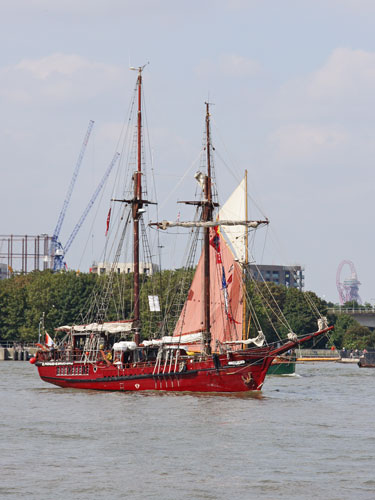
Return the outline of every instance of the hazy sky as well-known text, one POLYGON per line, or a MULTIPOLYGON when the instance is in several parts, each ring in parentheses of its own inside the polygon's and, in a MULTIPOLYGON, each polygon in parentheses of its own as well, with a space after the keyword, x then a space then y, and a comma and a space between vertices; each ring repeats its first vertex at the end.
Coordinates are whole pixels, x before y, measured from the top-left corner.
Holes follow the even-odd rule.
MULTIPOLYGON (((52 234, 66 193, 89 120, 95 120, 94 130, 64 225, 62 240, 68 237, 114 153, 137 75, 127 68, 151 62, 144 73, 147 116, 162 218, 176 218, 176 198, 185 199, 195 188, 192 169, 184 192, 179 184, 201 149, 205 100, 212 100, 213 141, 227 167, 216 172, 222 187, 220 199, 224 201, 248 168, 251 195, 272 222, 267 241, 273 249, 263 258, 263 263, 298 264, 305 266, 306 286, 328 300, 337 301, 336 270, 342 259, 353 260, 361 283, 361 299, 375 303, 374 235, 375 71, 375 2, 371 0, 208 0, 204 1, 140 0, 1 0, 0 5, 0 74, 1 234, 52 234)), ((100 257, 99 240, 91 237, 89 257, 82 263, 81 253, 91 227, 83 229, 70 250, 69 265, 87 270, 91 259, 100 257)), ((104 230, 106 214, 105 207, 99 217, 104 230)))

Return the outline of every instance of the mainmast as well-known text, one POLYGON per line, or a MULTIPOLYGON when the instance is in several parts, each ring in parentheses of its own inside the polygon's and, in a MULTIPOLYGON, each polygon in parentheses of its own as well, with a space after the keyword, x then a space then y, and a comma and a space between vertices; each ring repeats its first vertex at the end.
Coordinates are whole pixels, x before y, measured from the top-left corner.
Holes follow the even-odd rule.
MULTIPOLYGON (((210 261, 209 257, 210 233, 210 228, 206 227, 204 230, 204 291, 203 295, 204 297, 204 333, 205 337, 204 341, 205 345, 205 350, 209 355, 211 352, 211 342, 210 319, 210 261)), ((206 144, 207 166, 207 176, 205 177, 204 190, 204 199, 202 219, 205 222, 212 221, 213 213, 212 192, 211 167, 211 148, 209 103, 206 102, 206 144)))

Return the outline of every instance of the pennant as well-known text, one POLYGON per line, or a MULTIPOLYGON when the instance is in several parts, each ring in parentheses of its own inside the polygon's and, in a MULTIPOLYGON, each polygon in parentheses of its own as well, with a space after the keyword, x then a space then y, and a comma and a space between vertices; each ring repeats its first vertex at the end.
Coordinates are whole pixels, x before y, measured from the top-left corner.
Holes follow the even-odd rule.
POLYGON ((111 215, 111 208, 110 208, 107 216, 106 225, 106 229, 105 236, 107 236, 109 228, 111 215))
POLYGON ((228 310, 229 306, 228 295, 227 284, 225 276, 224 266, 222 266, 222 286, 224 297, 224 305, 226 314, 228 315, 228 310))

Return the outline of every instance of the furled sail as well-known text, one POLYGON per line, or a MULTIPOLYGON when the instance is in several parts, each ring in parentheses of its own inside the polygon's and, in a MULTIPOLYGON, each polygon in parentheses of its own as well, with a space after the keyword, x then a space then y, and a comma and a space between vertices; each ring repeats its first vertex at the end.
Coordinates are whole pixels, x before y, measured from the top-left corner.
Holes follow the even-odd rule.
MULTIPOLYGON (((240 265, 236 262, 230 249, 221 235, 219 228, 215 227, 210 230, 210 317, 211 345, 212 351, 218 351, 218 345, 217 341, 221 343, 241 339, 242 325, 242 281, 240 265)), ((203 331, 204 327, 203 275, 204 267, 204 258, 202 253, 187 298, 174 331, 174 337, 179 337, 184 344, 186 336, 203 331)), ((188 348, 193 351, 199 351, 202 346, 201 341, 188 348)))
POLYGON ((269 222, 267 221, 253 221, 241 220, 237 218, 233 220, 202 221, 170 221, 164 220, 160 222, 156 223, 150 223, 150 225, 156 225, 160 229, 164 230, 170 227, 180 227, 189 228, 200 227, 204 228, 220 226, 243 226, 243 232, 245 227, 256 228, 261 224, 269 222))
POLYGON ((71 326, 67 325, 61 326, 55 329, 57 331, 62 331, 85 334, 86 333, 100 332, 101 333, 109 333, 113 334, 118 333, 127 333, 132 330, 133 322, 132 320, 123 320, 121 321, 108 322, 100 323, 94 323, 82 325, 73 325, 71 326))

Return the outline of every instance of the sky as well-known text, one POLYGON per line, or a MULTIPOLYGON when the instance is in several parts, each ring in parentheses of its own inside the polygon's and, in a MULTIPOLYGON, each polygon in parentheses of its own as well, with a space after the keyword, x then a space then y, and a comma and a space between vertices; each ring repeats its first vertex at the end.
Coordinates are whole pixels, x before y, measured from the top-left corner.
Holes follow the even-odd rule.
MULTIPOLYGON (((128 68, 147 64, 143 76, 153 169, 161 218, 176 218, 179 208, 174 201, 188 198, 195 189, 193 174, 201 147, 206 100, 211 101, 213 144, 221 161, 214 159, 221 202, 231 194, 247 169, 252 203, 272 221, 263 238, 270 250, 259 250, 256 256, 264 264, 302 265, 305 269, 305 289, 337 303, 336 272, 343 259, 353 261, 361 284, 359 292, 363 301, 375 303, 374 235, 375 71, 375 3, 371 0, 205 0, 199 2, 163 0, 63 0, 2 0, 0 22, 0 152, 1 158, 0 235, 53 233, 74 169, 89 120, 96 121, 61 233, 62 242, 67 239, 115 153, 137 75, 128 68)), ((103 234, 108 207, 103 203, 90 211, 96 216, 95 230, 88 218, 66 257, 70 267, 88 271, 92 261, 100 258, 102 239, 95 233, 103 234), (89 255, 83 258, 83 247, 89 255)), ((349 265, 342 268, 341 280, 350 277, 349 265)))

